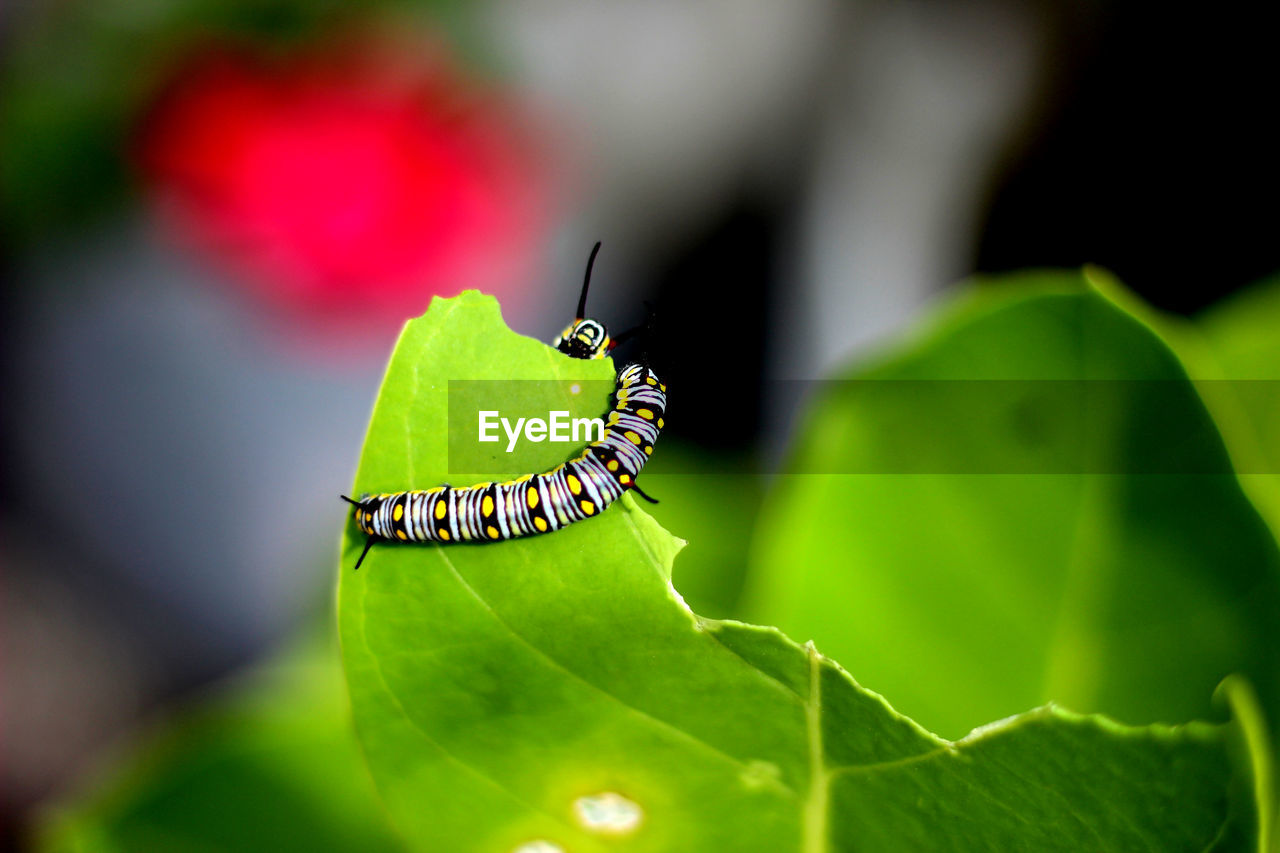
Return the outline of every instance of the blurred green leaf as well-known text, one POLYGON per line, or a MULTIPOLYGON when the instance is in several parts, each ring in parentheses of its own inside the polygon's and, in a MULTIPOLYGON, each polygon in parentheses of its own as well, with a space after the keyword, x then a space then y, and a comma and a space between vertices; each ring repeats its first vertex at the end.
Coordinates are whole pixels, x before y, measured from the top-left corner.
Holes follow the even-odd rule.
POLYGON ((351 730, 336 649, 327 643, 283 660, 238 690, 181 714, 144 739, 132 755, 116 763, 96 791, 50 809, 41 827, 37 847, 46 853, 166 853, 224 851, 393 851, 401 848, 387 827, 351 730))
MULTIPOLYGON (((1241 474, 1242 485, 1270 522, 1273 531, 1280 531, 1280 340, 1275 330, 1280 329, 1280 276, 1258 283, 1196 317, 1193 331, 1179 339, 1196 358, 1198 386, 1218 419, 1241 474)), ((1277 733, 1273 716, 1269 732, 1260 711, 1250 727, 1250 751, 1260 779, 1258 786, 1260 801, 1271 803, 1270 815, 1264 815, 1261 835, 1273 845, 1264 849, 1280 851, 1280 839, 1273 828, 1280 822, 1280 800, 1275 789, 1276 753, 1273 746, 1277 733)), ((1252 716, 1242 712, 1242 720, 1252 716)))
POLYGON ((1153 332, 1076 273, 1022 275, 968 294, 926 338, 900 355, 831 384, 813 407, 790 470, 816 472, 782 477, 763 510, 749 577, 747 615, 816 641, 919 722, 954 737, 987 720, 1050 701, 1136 723, 1205 717, 1214 687, 1228 673, 1242 672, 1256 684, 1273 728, 1280 703, 1280 559, 1274 539, 1239 487, 1216 429, 1176 357, 1153 332))
POLYGON ((1234 792, 1237 813, 1250 813, 1257 828, 1257 849, 1266 853, 1274 853, 1280 849, 1280 840, 1275 835, 1277 797, 1275 783, 1275 763, 1270 734, 1264 715, 1251 684, 1242 677, 1233 674, 1222 682, 1215 697, 1226 704, 1237 724, 1230 742, 1236 766, 1248 770, 1241 774, 1241 782, 1247 782, 1250 790, 1242 791, 1238 786, 1234 792))
POLYGON ((1190 333, 1179 340, 1194 357, 1199 387, 1221 423, 1233 456, 1241 472, 1242 481, 1257 504, 1271 520, 1273 530, 1280 531, 1280 335, 1280 277, 1260 283, 1198 316, 1190 333))
MULTIPOLYGON (((951 743, 923 731, 812 648, 797 646, 775 630, 698 618, 669 584, 672 561, 680 545, 627 497, 599 516, 547 536, 489 544, 376 545, 360 572, 350 571, 363 541, 352 523, 345 529, 339 597, 339 622, 356 726, 377 786, 394 821, 413 849, 439 851, 692 851, 1216 849, 1229 840, 1239 848, 1246 831, 1229 827, 1226 727, 1202 723, 1179 727, 1129 728, 1052 709, 1036 710, 951 743), (626 827, 606 831, 610 815, 626 827)), ((608 362, 577 362, 505 329, 493 300, 468 293, 454 300, 436 300, 424 318, 409 323, 392 357, 371 423, 355 485, 360 493, 464 483, 447 465, 448 379, 597 379, 608 375, 608 362)), ((512 453, 510 475, 554 464, 544 444, 512 453)), ((534 383, 549 410, 566 402, 534 383)))
POLYGON ((655 453, 644 474, 643 489, 661 502, 645 508, 662 526, 687 541, 674 570, 673 581, 691 608, 703 615, 722 617, 734 615, 745 577, 751 532, 763 495, 763 478, 750 456, 709 450, 664 438, 662 452, 655 453))
MULTIPOLYGON (((1249 380, 1280 380, 1280 341, 1276 333, 1280 318, 1280 277, 1258 283, 1205 312, 1195 319, 1215 358, 1227 377, 1249 380)), ((1274 396, 1267 407, 1258 411, 1259 422, 1274 425, 1280 424, 1280 404, 1274 396)), ((1277 454, 1272 461, 1280 461, 1280 430, 1273 429, 1268 433, 1277 454)))

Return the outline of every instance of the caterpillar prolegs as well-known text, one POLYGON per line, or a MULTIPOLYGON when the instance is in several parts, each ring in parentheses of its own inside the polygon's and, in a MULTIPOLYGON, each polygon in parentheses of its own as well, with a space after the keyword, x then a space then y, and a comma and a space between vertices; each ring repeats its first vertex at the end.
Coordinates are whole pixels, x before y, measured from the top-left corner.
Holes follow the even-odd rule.
MULTIPOLYGON (((618 373, 614 409, 608 414, 603 439, 589 444, 579 456, 543 473, 525 475, 511 481, 482 483, 463 488, 441 486, 429 489, 366 496, 358 501, 342 496, 355 507, 355 524, 370 538, 356 564, 357 570, 375 541, 426 542, 493 541, 547 533, 601 513, 629 489, 649 499, 635 484, 665 423, 666 387, 649 367, 638 363, 627 365, 618 373)), ((630 332, 611 340, 603 324, 583 317, 592 264, 599 247, 597 242, 589 260, 576 320, 554 342, 559 350, 577 358, 601 358, 630 332)))

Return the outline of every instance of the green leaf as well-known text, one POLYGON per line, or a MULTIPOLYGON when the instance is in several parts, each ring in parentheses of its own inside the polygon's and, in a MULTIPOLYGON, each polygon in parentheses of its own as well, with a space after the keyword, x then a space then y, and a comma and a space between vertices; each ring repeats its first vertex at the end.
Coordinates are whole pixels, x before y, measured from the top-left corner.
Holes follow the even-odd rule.
MULTIPOLYGON (((1280 344, 1274 331, 1280 326, 1280 277, 1271 277, 1197 316, 1194 331, 1181 339, 1196 359, 1198 385, 1218 419, 1241 474, 1242 486, 1269 520, 1273 531, 1280 531, 1280 392, 1280 344)), ((1264 813, 1261 832, 1265 848, 1280 850, 1274 827, 1280 822, 1280 799, 1274 787, 1275 768, 1280 754, 1269 742, 1278 734, 1273 711, 1269 733, 1262 713, 1240 713, 1241 719, 1255 719, 1248 727, 1251 758, 1257 775, 1260 802, 1271 803, 1270 815, 1264 813), (1275 847, 1265 847, 1268 838, 1275 847)))
MULTIPOLYGON (((954 743, 933 736, 860 687, 832 661, 768 628, 700 619, 687 608, 669 581, 680 544, 626 497, 601 515, 546 536, 488 544, 376 545, 360 572, 351 571, 363 539, 349 522, 342 549, 338 620, 357 731, 386 810, 413 849, 428 851, 738 851, 1078 849, 1203 850, 1228 838, 1230 768, 1222 725, 1132 728, 1047 708, 1001 722, 954 743)), ((366 441, 355 488, 363 493, 466 482, 447 468, 448 379, 598 379, 609 375, 609 364, 576 362, 504 329, 493 300, 466 293, 455 300, 436 300, 426 315, 408 325, 391 360, 366 441)), ((554 462, 541 445, 512 453, 508 474, 528 473, 554 462)), ((566 402, 540 383, 546 409, 566 402)), ((678 411, 681 390, 671 388, 671 406, 678 411)))
POLYGON ((1204 718, 1215 686, 1229 673, 1242 672, 1257 686, 1273 728, 1280 703, 1280 557, 1273 537, 1242 492, 1215 427, 1176 357, 1150 329, 1076 274, 1044 272, 969 294, 929 336, 895 357, 831 385, 813 407, 791 471, 820 472, 782 477, 762 513, 749 580, 747 615, 816 641, 922 724, 953 737, 988 719, 1051 701, 1137 723, 1204 718))
POLYGON ((1277 797, 1275 783, 1275 759, 1265 718, 1251 684, 1243 677, 1232 675, 1223 681, 1215 697, 1229 708, 1236 723, 1230 744, 1236 766, 1246 770, 1234 792, 1237 813, 1252 815, 1247 819, 1257 827, 1257 850, 1271 853, 1280 850, 1280 841, 1275 834, 1277 797), (1246 792, 1240 789, 1245 782, 1250 789, 1246 792))
POLYGON ((1183 341, 1194 357, 1200 388, 1221 423, 1246 489, 1271 522, 1273 530, 1280 531, 1280 345, 1274 330, 1280 325, 1280 276, 1244 291, 1201 315, 1183 341))
MULTIPOLYGON (((1280 380, 1280 342, 1276 340, 1275 329, 1280 319, 1280 276, 1258 283, 1208 310, 1196 320, 1219 364, 1229 378, 1252 380, 1280 380)), ((1272 405, 1257 412, 1273 425, 1280 422, 1280 414, 1272 397, 1272 405)), ((1278 455, 1272 460, 1280 463, 1280 447, 1275 447, 1278 455)), ((1280 444, 1280 440, 1273 435, 1274 446, 1280 444)))
POLYGON ((88 794, 50 807, 40 828, 37 849, 50 853, 124 853, 131 850, 155 853, 295 850, 374 853, 402 849, 387 827, 353 737, 335 649, 328 643, 277 663, 249 683, 177 716, 148 735, 88 794))

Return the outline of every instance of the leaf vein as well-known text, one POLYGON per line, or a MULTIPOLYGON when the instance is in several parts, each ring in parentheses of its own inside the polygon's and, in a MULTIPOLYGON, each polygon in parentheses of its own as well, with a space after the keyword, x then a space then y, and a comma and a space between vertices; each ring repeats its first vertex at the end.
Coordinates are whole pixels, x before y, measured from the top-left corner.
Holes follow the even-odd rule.
POLYGON ((528 802, 496 779, 479 768, 467 763, 444 747, 442 743, 431 735, 409 712, 390 685, 382 668, 380 660, 369 643, 367 633, 366 588, 362 588, 359 609, 361 639, 372 663, 372 670, 381 686, 399 714, 409 725, 438 750, 444 758, 497 790, 524 808, 547 817, 570 830, 575 828, 563 818, 535 804, 528 802))
MULTIPOLYGON (((745 762, 702 739, 648 712, 625 701, 621 697, 575 672, 534 644, 514 628, 468 583, 449 558, 444 548, 436 547, 436 551, 446 566, 466 592, 475 599, 510 636, 563 673, 617 703, 620 707, 669 731, 745 771, 750 769, 745 762)), ((797 793, 784 783, 778 782, 778 787, 794 797, 797 793)))

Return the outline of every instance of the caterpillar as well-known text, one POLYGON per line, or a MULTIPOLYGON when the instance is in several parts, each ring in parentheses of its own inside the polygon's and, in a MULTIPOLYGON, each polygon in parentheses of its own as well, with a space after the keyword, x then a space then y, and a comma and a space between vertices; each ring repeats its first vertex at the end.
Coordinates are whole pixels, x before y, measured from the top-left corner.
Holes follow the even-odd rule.
MULTIPOLYGON (((524 475, 511 481, 479 483, 462 489, 444 485, 428 489, 364 496, 358 501, 344 495, 342 499, 354 505, 356 525, 368 538, 355 567, 357 571, 375 541, 422 542, 497 541, 551 532, 601 513, 628 489, 656 503, 635 484, 665 424, 666 386, 648 366, 633 362, 617 373, 614 409, 608 414, 603 439, 589 444, 578 456, 544 473, 524 475)), ((601 244, 597 243, 591 252, 575 319, 558 337, 553 346, 572 357, 586 359, 601 358, 637 330, 631 330, 611 339, 603 323, 583 317, 592 266, 601 244)))

